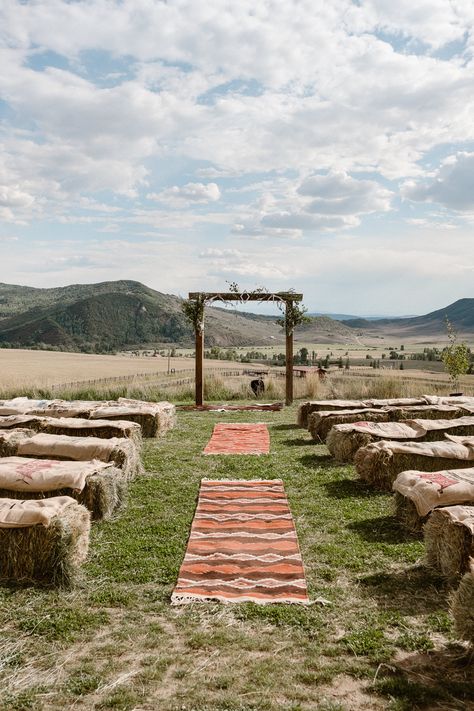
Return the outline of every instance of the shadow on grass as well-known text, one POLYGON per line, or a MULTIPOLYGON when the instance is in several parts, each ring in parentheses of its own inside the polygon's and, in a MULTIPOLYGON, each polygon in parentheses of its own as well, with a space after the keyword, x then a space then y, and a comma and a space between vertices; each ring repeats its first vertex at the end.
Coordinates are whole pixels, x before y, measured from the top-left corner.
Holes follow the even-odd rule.
POLYGON ((360 588, 372 599, 376 599, 379 606, 385 610, 393 610, 406 615, 425 615, 429 613, 448 609, 448 590, 442 578, 434 574, 425 567, 420 565, 408 567, 400 571, 384 572, 359 577, 360 588))
POLYGON ((330 497, 338 499, 342 499, 356 497, 361 498, 359 497, 373 498, 379 496, 387 496, 386 492, 379 490, 367 485, 366 483, 359 479, 346 479, 327 481, 323 485, 330 497))
POLYGON ((347 465, 337 462, 330 454, 324 453, 318 453, 317 451, 313 454, 305 455, 299 458, 299 462, 304 466, 314 469, 318 469, 322 468, 327 469, 340 469, 346 467, 347 465))
POLYGON ((311 439, 305 439, 301 437, 300 438, 294 439, 287 439, 281 442, 286 446, 291 446, 289 447, 298 446, 314 446, 316 443, 311 439))
POLYGON ((406 656, 395 665, 387 665, 373 685, 372 690, 381 695, 404 704, 402 708, 435 708, 456 711, 472 709, 474 698, 474 668, 472 664, 472 655, 466 654, 465 648, 453 645, 451 648, 421 653, 417 652, 406 656))
POLYGON ((393 516, 383 516, 385 517, 372 518, 359 521, 355 521, 347 524, 347 528, 356 532, 364 541, 379 543, 402 544, 413 541, 416 537, 421 538, 422 534, 415 536, 404 529, 400 524, 397 518, 393 516))
POLYGON ((278 425, 273 425, 272 424, 271 429, 282 431, 295 430, 299 430, 303 429, 297 424, 280 424, 278 425))

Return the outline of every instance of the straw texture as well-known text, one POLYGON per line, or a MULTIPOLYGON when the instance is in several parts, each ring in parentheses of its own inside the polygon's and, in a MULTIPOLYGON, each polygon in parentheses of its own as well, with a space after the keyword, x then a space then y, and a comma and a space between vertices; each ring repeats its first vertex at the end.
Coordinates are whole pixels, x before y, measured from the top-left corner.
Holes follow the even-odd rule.
POLYGON ((0 528, 0 582, 33 583, 51 586, 70 587, 76 582, 79 572, 79 566, 86 559, 89 545, 90 515, 86 508, 71 500, 71 503, 53 518, 49 526, 36 525, 23 528, 0 528))

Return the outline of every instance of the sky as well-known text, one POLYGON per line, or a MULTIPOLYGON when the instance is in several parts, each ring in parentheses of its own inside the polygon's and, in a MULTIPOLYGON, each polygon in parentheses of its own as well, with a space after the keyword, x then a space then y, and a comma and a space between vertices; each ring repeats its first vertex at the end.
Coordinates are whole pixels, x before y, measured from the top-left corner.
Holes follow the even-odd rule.
POLYGON ((425 313, 474 294, 474 2, 468 0, 185 0, 1 0, 0 11, 0 282, 43 287, 121 279, 138 280, 161 292, 185 295, 190 291, 226 290, 231 281, 243 289, 263 288, 302 292, 309 311, 393 315, 425 313))

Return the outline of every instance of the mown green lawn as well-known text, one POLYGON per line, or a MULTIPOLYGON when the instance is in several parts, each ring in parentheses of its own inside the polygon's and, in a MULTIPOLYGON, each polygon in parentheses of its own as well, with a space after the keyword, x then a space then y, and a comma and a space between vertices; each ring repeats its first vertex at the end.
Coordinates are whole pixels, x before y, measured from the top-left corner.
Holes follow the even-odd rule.
POLYGON ((143 448, 147 474, 131 483, 127 506, 114 521, 93 525, 90 557, 82 584, 72 592, 0 588, 0 711, 75 709, 190 711, 307 711, 443 709, 474 709, 474 685, 471 667, 466 664, 465 649, 454 641, 448 607, 448 590, 422 566, 423 542, 405 535, 392 516, 391 496, 373 491, 356 480, 353 468, 335 465, 324 446, 315 445, 306 431, 296 428, 296 407, 280 412, 207 413, 179 412, 178 427, 161 440, 147 440, 143 448), (312 606, 198 604, 172 608, 168 602, 183 557, 201 478, 283 478, 296 524, 312 602, 312 606), (202 456, 202 451, 217 421, 267 422, 272 436, 270 456, 202 456))

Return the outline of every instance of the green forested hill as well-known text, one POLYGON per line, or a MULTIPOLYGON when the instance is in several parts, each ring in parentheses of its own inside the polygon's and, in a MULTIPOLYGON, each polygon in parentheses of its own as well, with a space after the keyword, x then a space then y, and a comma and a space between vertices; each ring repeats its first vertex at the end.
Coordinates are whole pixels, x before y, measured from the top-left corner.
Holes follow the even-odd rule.
MULTIPOLYGON (((51 289, 39 289, 14 285, 0 284, 0 345, 19 347, 45 346, 71 350, 106 352, 129 347, 173 343, 190 346, 193 341, 193 332, 181 310, 181 301, 178 297, 161 293, 132 280, 86 285, 75 285, 51 289)), ((254 316, 250 319, 225 310, 208 308, 206 312, 206 345, 216 344, 221 346, 272 343, 281 338, 281 329, 271 320, 254 316)))

